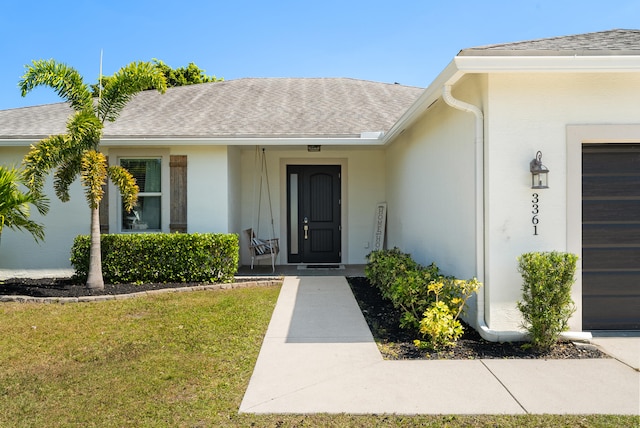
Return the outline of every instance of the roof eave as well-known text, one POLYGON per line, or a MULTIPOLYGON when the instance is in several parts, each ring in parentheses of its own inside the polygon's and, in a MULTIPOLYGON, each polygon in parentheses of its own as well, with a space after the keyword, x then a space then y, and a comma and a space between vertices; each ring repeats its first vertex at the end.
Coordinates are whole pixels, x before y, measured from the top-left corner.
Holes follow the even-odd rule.
POLYGON ((500 55, 458 56, 453 59, 459 71, 465 73, 514 72, 571 72, 575 73, 588 72, 640 72, 640 52, 636 55, 551 55, 547 56, 523 55, 500 55))
POLYGON ((564 55, 546 56, 508 55, 494 56, 485 55, 475 56, 456 56, 384 136, 384 144, 389 144, 442 96, 442 90, 445 85, 454 85, 464 74, 501 73, 552 72, 581 73, 640 72, 640 55, 618 55, 570 56, 564 55))
POLYGON ((136 146, 172 146, 177 144, 184 145, 231 146, 302 146, 309 145, 342 146, 346 145, 357 146, 365 146, 382 144, 382 138, 362 138, 358 137, 348 138, 327 138, 323 137, 311 138, 306 137, 300 138, 274 137, 224 138, 190 137, 192 138, 170 137, 164 137, 158 138, 151 137, 147 138, 103 138, 100 146, 107 147, 120 146, 124 143, 135 143, 136 146))
POLYGON ((390 129, 384 136, 383 140, 383 144, 387 144, 392 141, 408 127, 412 124, 441 97, 442 91, 442 87, 446 84, 450 84, 458 80, 465 73, 459 69, 454 58, 447 66, 423 92, 418 98, 390 129))

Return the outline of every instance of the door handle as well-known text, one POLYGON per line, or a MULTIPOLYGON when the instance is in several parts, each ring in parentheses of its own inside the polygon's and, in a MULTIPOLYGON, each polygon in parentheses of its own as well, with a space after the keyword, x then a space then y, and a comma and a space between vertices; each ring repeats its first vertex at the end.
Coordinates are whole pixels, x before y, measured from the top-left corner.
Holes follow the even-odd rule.
POLYGON ((303 220, 304 226, 303 225, 304 235, 304 239, 307 240, 308 240, 308 233, 309 229, 308 222, 308 218, 306 217, 305 216, 303 220))

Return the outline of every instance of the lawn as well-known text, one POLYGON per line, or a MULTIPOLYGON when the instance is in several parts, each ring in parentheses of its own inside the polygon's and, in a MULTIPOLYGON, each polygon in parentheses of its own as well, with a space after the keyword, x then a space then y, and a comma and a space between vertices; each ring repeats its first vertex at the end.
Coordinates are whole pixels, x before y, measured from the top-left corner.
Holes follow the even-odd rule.
POLYGON ((484 426, 519 427, 606 427, 637 426, 638 418, 626 416, 451 416, 335 415, 239 415, 237 411, 250 378, 279 290, 274 286, 226 290, 160 294, 127 300, 69 304, 1 303, 0 311, 0 427, 66 427, 71 426, 130 427, 197 427, 242 426, 276 427, 323 426, 332 427, 419 426, 477 427, 484 426))

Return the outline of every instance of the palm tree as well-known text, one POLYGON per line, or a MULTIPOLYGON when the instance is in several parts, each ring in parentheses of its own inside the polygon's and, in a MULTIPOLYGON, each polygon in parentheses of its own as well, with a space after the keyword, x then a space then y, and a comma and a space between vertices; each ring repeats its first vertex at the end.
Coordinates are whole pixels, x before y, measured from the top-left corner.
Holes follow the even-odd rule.
POLYGON ((20 190, 20 185, 25 183, 22 173, 17 169, 13 167, 9 168, 0 166, 0 237, 5 226, 14 230, 23 230, 29 232, 37 242, 44 239, 44 230, 43 225, 30 220, 30 205, 34 205, 40 214, 45 215, 49 208, 48 199, 42 195, 36 194, 30 191, 24 192, 20 190))
POLYGON ((34 194, 41 194, 45 180, 50 171, 55 169, 54 178, 54 189, 57 197, 64 202, 69 200, 69 186, 80 177, 91 213, 91 230, 90 263, 86 287, 93 289, 104 289, 101 265, 99 215, 99 203, 103 196, 107 177, 118 187, 122 195, 125 208, 130 211, 137 202, 138 188, 132 175, 125 169, 119 166, 109 166, 105 156, 99 151, 105 121, 115 121, 126 105, 137 93, 149 88, 155 88, 164 94, 167 82, 161 72, 150 62, 134 62, 122 68, 102 86, 99 98, 94 102, 89 85, 84 83, 82 77, 75 69, 54 60, 38 60, 29 65, 19 84, 23 97, 37 86, 49 86, 72 107, 74 113, 67 122, 66 133, 47 137, 34 145, 24 159, 26 184, 34 194))

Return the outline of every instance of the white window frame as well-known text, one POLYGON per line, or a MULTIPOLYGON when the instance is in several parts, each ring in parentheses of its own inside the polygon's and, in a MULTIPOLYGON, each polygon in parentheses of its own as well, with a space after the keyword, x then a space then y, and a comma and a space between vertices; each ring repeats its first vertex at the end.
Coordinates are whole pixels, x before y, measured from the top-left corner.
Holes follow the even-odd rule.
POLYGON ((161 192, 155 192, 143 193, 147 196, 161 196, 161 226, 160 230, 156 229, 149 230, 141 229, 122 229, 123 221, 122 198, 118 189, 110 182, 109 203, 109 229, 121 233, 156 233, 160 232, 169 233, 170 213, 170 203, 169 199, 170 191, 170 171, 169 167, 170 155, 169 150, 143 149, 112 149, 108 152, 110 165, 121 165, 121 160, 127 160, 160 159, 161 163, 161 192))

